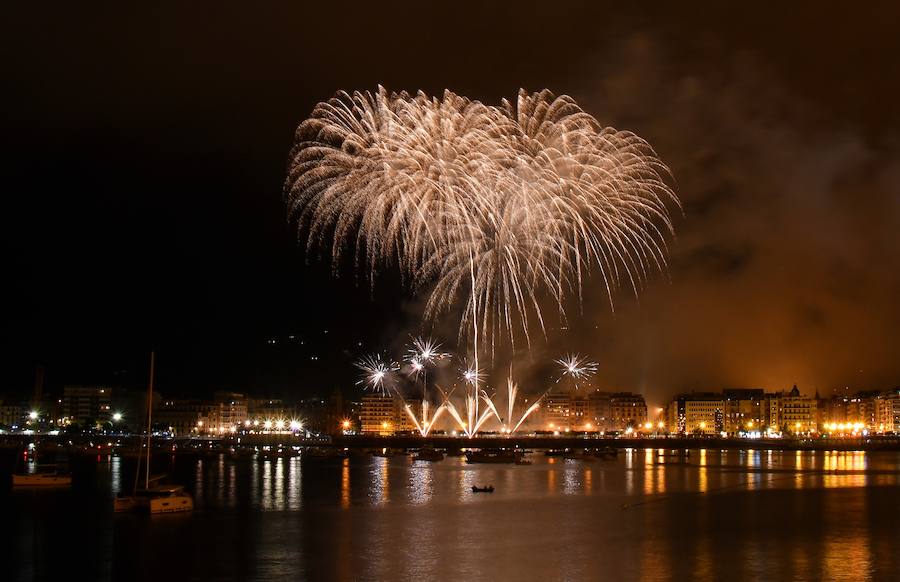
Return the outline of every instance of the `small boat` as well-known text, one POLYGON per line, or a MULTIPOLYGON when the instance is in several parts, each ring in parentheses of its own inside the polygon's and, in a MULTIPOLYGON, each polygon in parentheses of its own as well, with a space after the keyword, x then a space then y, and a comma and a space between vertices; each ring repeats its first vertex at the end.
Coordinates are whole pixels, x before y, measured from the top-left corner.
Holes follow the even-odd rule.
POLYGON ((590 454, 586 451, 582 450, 583 451, 572 451, 565 454, 564 458, 568 460, 578 460, 588 462, 592 462, 596 461, 596 457, 590 454))
POLYGON ((618 450, 612 447, 605 447, 601 448, 598 448, 593 451, 594 456, 602 459, 611 460, 616 458, 618 454, 618 450))
POLYGON ((558 457, 565 456, 569 451, 569 449, 547 449, 544 454, 548 457, 558 457))
POLYGON ((473 485, 472 488, 472 492, 475 493, 493 493, 494 489, 493 485, 489 485, 485 487, 478 487, 473 485))
POLYGON ((160 485, 136 491, 132 496, 118 496, 114 501, 114 508, 115 512, 130 511, 146 512, 152 514, 158 514, 188 512, 193 510, 193 498, 185 492, 183 486, 171 485, 160 485))
POLYGON ((523 457, 518 457, 515 461, 516 466, 517 465, 532 465, 532 461, 528 460, 523 457))
POLYGON ((349 456, 347 449, 342 449, 327 447, 308 447, 303 453, 304 458, 320 458, 324 459, 331 458, 343 458, 349 456))
POLYGON ((481 463, 489 463, 493 464, 502 463, 513 463, 522 456, 520 452, 509 450, 496 450, 494 451, 486 450, 480 451, 470 451, 466 452, 466 461, 468 464, 481 463))
POLYGON ((71 486, 72 478, 70 474, 54 472, 41 472, 30 474, 12 474, 12 481, 14 487, 67 487, 71 486))
POLYGON ((413 457, 413 461, 438 462, 444 460, 444 455, 442 452, 429 448, 423 448, 413 457))

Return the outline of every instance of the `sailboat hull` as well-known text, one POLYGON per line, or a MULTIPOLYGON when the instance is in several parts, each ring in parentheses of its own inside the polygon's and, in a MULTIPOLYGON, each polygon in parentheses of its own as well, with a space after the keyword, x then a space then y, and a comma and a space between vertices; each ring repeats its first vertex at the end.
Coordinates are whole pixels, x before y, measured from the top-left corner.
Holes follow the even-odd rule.
POLYGON ((47 474, 39 474, 23 475, 13 474, 13 486, 20 487, 67 487, 71 486, 72 480, 71 476, 67 475, 47 474))
POLYGON ((182 494, 169 497, 155 498, 149 500, 149 513, 154 514, 177 513, 193 511, 193 499, 188 495, 182 494))

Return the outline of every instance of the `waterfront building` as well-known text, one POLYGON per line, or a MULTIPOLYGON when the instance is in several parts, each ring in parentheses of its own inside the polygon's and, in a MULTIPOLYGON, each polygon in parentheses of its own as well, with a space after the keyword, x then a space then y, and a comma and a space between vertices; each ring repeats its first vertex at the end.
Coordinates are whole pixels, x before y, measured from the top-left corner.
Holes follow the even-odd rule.
POLYGON ((859 391, 854 399, 857 405, 859 414, 859 420, 868 431, 876 431, 878 426, 877 409, 877 402, 881 395, 880 391, 870 391, 859 391))
POLYGON ((684 433, 690 435, 713 435, 720 434, 724 429, 724 419, 725 401, 722 395, 711 393, 693 393, 684 399, 683 409, 684 413, 684 433))
POLYGON ((550 392, 544 399, 541 409, 543 424, 542 428, 555 431, 560 430, 571 429, 571 421, 572 399, 569 394, 562 392, 550 392))
POLYGON ((210 402, 198 399, 163 399, 156 408, 154 415, 154 425, 177 436, 183 436, 195 433, 205 434, 212 431, 208 430, 214 425, 217 406, 210 402))
POLYGON ((894 434, 900 434, 900 389, 896 389, 890 399, 892 406, 893 430, 894 434))
POLYGON ((623 431, 629 428, 637 428, 644 424, 647 420, 647 407, 643 395, 627 392, 618 392, 610 395, 609 403, 610 407, 610 430, 623 431))
POLYGON ((63 416, 65 424, 77 424, 85 427, 98 425, 108 422, 111 417, 111 406, 112 388, 108 386, 82 385, 66 385, 63 389, 63 416))
POLYGON ((591 420, 592 424, 598 429, 602 431, 610 430, 612 411, 611 412, 610 393, 596 390, 594 392, 590 392, 587 397, 588 405, 587 415, 591 420))
POLYGON ((590 431, 597 430, 597 425, 593 422, 589 412, 590 410, 590 404, 588 398, 582 393, 572 397, 570 401, 569 428, 573 430, 582 431, 590 431))
POLYGON ((362 434, 386 436, 393 434, 397 430, 396 407, 393 397, 381 394, 366 394, 362 399, 360 411, 360 429, 362 434))
POLYGON ((900 428, 898 423, 900 412, 900 391, 880 393, 874 399, 875 422, 872 429, 879 434, 890 433, 896 433, 900 428))
POLYGON ((723 391, 724 409, 724 431, 730 436, 735 436, 742 432, 753 432, 760 431, 764 421, 763 404, 765 400, 764 389, 727 389, 723 391))
POLYGON ((225 433, 234 432, 248 420, 248 407, 245 395, 241 393, 229 392, 216 392, 214 396, 214 406, 208 417, 209 422, 206 426, 207 432, 214 433, 225 433))
POLYGON ((820 399, 818 406, 823 407, 819 416, 820 423, 828 424, 851 424, 860 422, 860 418, 858 412, 857 400, 847 395, 836 395, 826 399, 820 399))
POLYGON ((817 431, 817 402, 815 398, 802 395, 795 384, 789 392, 780 392, 767 395, 768 411, 767 425, 770 431, 785 434, 807 434, 817 431))
POLYGON ((248 418, 251 422, 262 423, 268 420, 282 418, 289 418, 293 415, 293 411, 288 407, 284 403, 281 399, 267 398, 247 398, 247 412, 248 418))
POLYGON ((688 396, 684 394, 680 394, 673 398, 665 407, 665 423, 669 433, 685 435, 685 403, 688 396))
POLYGON ((22 406, 5 405, 0 407, 0 426, 9 429, 15 426, 21 426, 25 414, 22 406))

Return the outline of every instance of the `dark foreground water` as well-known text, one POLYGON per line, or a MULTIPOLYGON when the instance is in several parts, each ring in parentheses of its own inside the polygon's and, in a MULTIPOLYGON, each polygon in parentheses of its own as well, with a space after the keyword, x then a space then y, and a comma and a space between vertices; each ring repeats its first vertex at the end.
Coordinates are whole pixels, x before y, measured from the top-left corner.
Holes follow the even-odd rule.
POLYGON ((177 461, 170 469, 195 495, 196 511, 191 515, 153 516, 113 515, 111 499, 135 471, 119 459, 76 465, 73 489, 62 491, 12 491, 6 483, 0 491, 0 517, 7 541, 0 550, 0 580, 619 580, 900 580, 900 453, 694 451, 687 465, 648 450, 622 451, 617 461, 582 462, 530 455, 534 465, 466 465, 461 457, 434 464, 412 462, 410 457, 376 458, 361 454, 347 459, 304 458, 233 462, 225 458, 177 461), (471 485, 494 484, 494 494, 471 494, 471 485))

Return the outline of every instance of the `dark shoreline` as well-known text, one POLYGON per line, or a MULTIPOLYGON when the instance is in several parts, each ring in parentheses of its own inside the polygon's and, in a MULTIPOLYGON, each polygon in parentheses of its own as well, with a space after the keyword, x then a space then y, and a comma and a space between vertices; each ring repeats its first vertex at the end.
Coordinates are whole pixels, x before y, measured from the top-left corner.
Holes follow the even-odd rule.
POLYGON ((437 436, 425 438, 410 436, 371 437, 361 436, 341 436, 332 438, 332 446, 354 448, 359 447, 378 448, 382 447, 411 448, 427 445, 442 449, 519 447, 529 449, 614 447, 619 448, 715 449, 771 450, 864 451, 900 451, 900 437, 868 437, 856 439, 837 438, 833 439, 764 439, 672 437, 666 438, 627 438, 540 437, 482 437, 466 438, 437 436))
MULTIPOLYGON (((469 448, 577 449, 610 447, 619 448, 705 449, 811 451, 900 451, 900 436, 870 436, 858 438, 776 439, 754 439, 707 437, 624 438, 571 436, 480 436, 469 438, 438 435, 426 437, 414 435, 374 436, 350 436, 342 435, 309 439, 283 434, 255 434, 225 437, 160 438, 155 444, 169 443, 173 444, 209 442, 227 446, 237 445, 256 446, 281 444, 298 446, 362 449, 396 448, 401 449, 420 448, 424 446, 450 450, 469 448)), ((137 440, 136 436, 4 435, 0 447, 17 449, 30 442, 54 443, 80 445, 113 442, 126 445, 137 440)))

